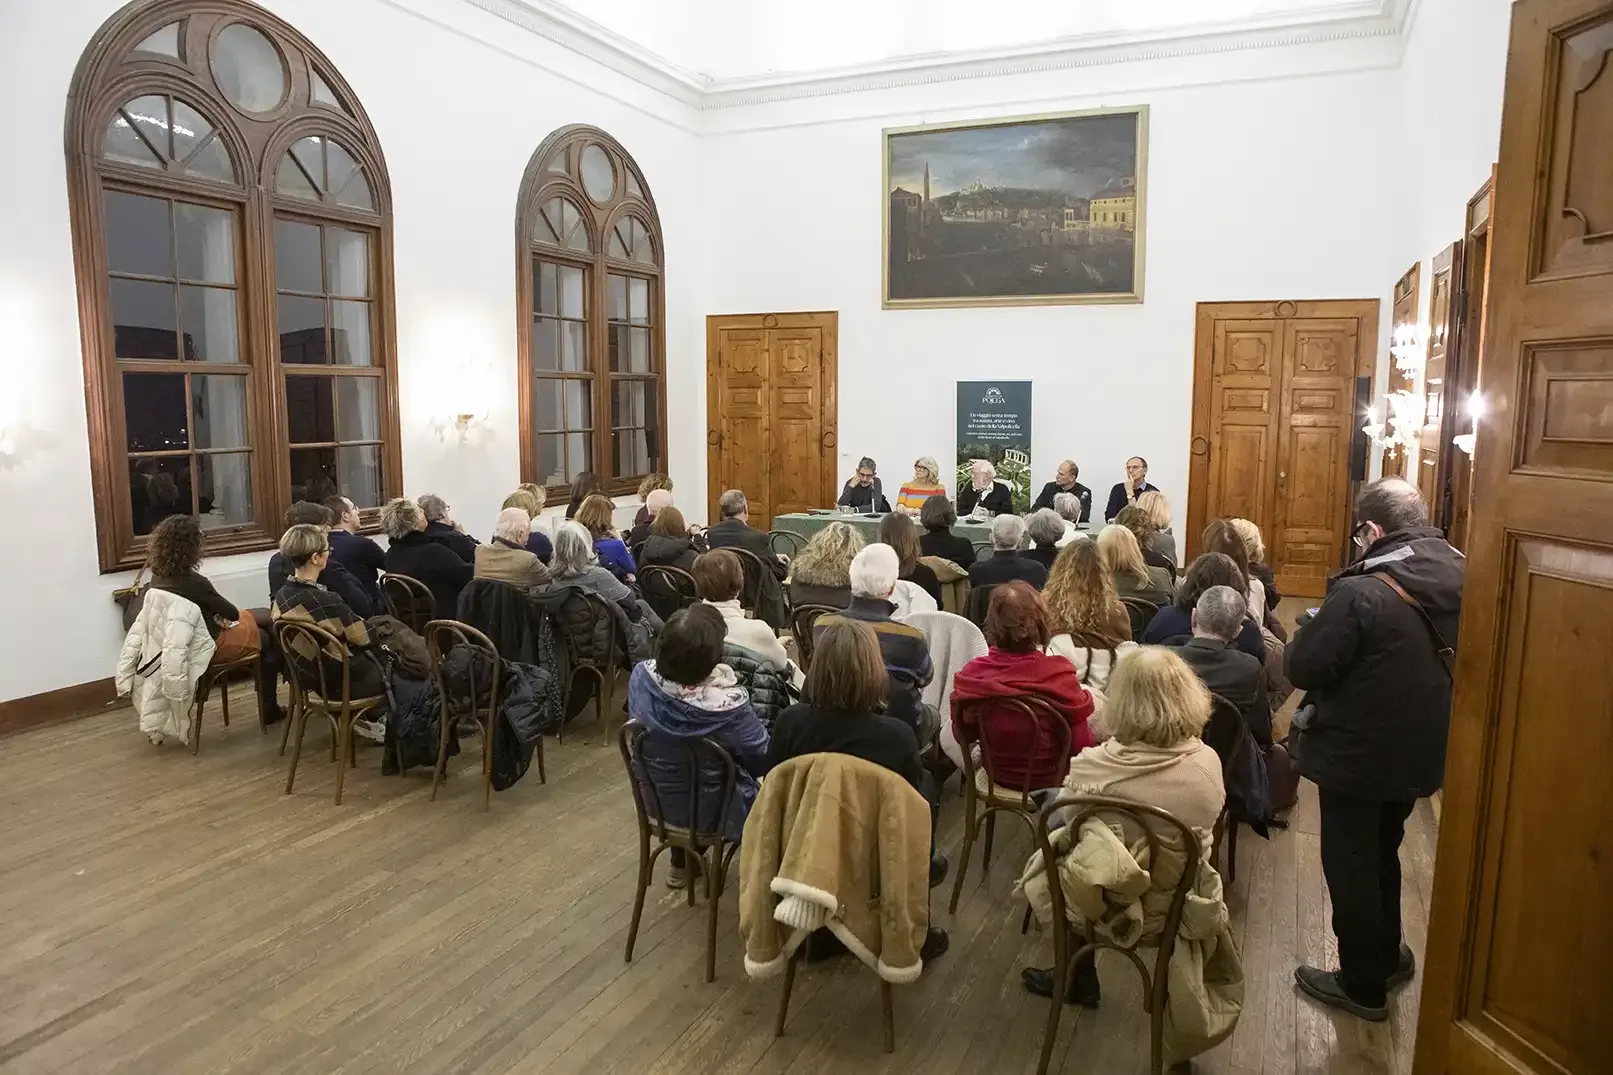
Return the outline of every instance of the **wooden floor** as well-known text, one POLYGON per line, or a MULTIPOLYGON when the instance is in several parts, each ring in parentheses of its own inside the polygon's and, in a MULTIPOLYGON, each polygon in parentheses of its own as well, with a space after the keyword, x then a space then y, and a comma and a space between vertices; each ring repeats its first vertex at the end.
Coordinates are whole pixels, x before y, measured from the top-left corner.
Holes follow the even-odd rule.
MULTIPOLYGON (((913 986, 896 989, 897 1053, 882 1054, 876 979, 851 959, 806 969, 799 975, 786 1036, 771 1033, 781 985, 745 979, 731 887, 722 916, 716 983, 703 982, 703 917, 655 881, 633 964, 622 961, 635 869, 632 810, 615 746, 586 723, 549 751, 549 785, 539 786, 535 770, 480 814, 472 753, 461 757, 442 799, 428 803, 429 779, 381 777, 377 749, 362 750, 342 807, 332 805, 333 769, 313 731, 294 795, 286 797, 277 734, 261 737, 250 717, 227 730, 208 724, 200 756, 147 743, 127 709, 0 740, 0 1071, 40 1073, 355 1075, 362 1073, 852 1073, 1032 1072, 1047 1004, 1021 991, 1019 968, 1050 961, 1044 937, 1022 937, 1011 885, 1028 852, 1028 836, 999 825, 999 851, 984 885, 975 862, 958 916, 948 917, 938 889, 936 921, 951 931, 952 946, 913 986)), ((1249 983, 1237 1034, 1194 1064, 1197 1073, 1409 1072, 1417 1009, 1416 986, 1397 996, 1391 1022, 1374 1026, 1315 1007, 1290 982, 1295 961, 1330 963, 1335 955, 1319 861, 1314 789, 1307 785, 1291 829, 1266 842, 1244 831, 1232 902, 1249 983)), ((1065 1009, 1054 1069, 1122 1075, 1146 1068, 1146 1027, 1134 972, 1114 956, 1100 959, 1105 1004, 1095 1013, 1065 1009)), ((1433 858, 1434 818, 1425 801, 1414 814, 1404 850, 1407 941, 1422 954, 1433 858)), ((961 809, 954 793, 942 808, 942 846, 956 852, 961 809)))

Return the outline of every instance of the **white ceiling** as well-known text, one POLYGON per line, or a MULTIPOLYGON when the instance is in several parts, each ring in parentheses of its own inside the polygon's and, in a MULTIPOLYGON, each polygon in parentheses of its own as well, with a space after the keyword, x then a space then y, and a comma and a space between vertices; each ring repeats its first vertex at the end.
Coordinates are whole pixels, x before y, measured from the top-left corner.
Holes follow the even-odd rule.
POLYGON ((561 16, 583 28, 601 29, 653 63, 712 86, 833 75, 893 66, 910 67, 955 63, 988 55, 1075 49, 1221 34, 1303 29, 1324 32, 1399 15, 1403 0, 989 0, 675 0, 512 0, 542 15, 561 16))

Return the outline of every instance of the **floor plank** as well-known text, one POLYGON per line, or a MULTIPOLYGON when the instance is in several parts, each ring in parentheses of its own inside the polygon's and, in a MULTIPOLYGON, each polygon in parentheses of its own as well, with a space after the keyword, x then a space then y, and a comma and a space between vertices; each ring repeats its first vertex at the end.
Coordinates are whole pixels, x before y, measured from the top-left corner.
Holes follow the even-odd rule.
MULTIPOLYGON (((734 879, 720 911, 717 982, 703 982, 704 912, 654 878, 632 964, 622 958, 637 862, 633 819, 614 743, 587 721, 548 751, 549 784, 538 785, 535 771, 480 813, 473 751, 459 758, 437 804, 424 777, 382 778, 377 750, 363 750, 338 809, 324 731, 311 730, 294 794, 286 797, 278 734, 259 735, 247 687, 232 699, 232 727, 210 720, 200 754, 147 744, 126 708, 0 740, 0 809, 7 820, 0 873, 0 1073, 367 1075, 371 1073, 651 1073, 657 1075, 967 1074, 1034 1071, 1048 1004, 1022 991, 1020 969, 1050 963, 1050 945, 1036 929, 1023 936, 1012 887, 1031 847, 1026 832, 1005 818, 989 872, 972 862, 957 916, 944 913, 951 884, 935 892, 935 920, 951 930, 952 948, 913 985, 896 989, 897 1052, 882 1053, 877 979, 848 959, 801 968, 784 1037, 771 1033, 782 983, 748 981, 741 968, 734 879)), ((1417 1011, 1415 989, 1399 994, 1392 1023, 1372 1028, 1297 998, 1290 979, 1295 961, 1334 956, 1320 871, 1314 789, 1305 785, 1290 830, 1239 838, 1239 879, 1228 895, 1247 976, 1244 1018, 1232 1038, 1194 1063, 1199 1074, 1408 1072, 1417 1011)), ((1147 1069, 1146 1028, 1135 971, 1117 956, 1099 957, 1105 1000, 1099 1011, 1062 1010, 1054 1070, 1130 1073, 1147 1069)), ((1419 954, 1426 933, 1436 820, 1426 802, 1412 816, 1404 849, 1407 940, 1419 954)), ((960 800, 945 799, 938 844, 955 858, 961 839, 960 800)))

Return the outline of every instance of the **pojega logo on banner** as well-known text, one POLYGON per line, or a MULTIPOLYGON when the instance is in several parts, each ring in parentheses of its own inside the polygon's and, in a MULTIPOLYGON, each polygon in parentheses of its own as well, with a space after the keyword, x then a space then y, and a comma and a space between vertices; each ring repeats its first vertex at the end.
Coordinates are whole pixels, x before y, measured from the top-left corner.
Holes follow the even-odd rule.
POLYGON ((1010 488, 1015 511, 1022 514, 1029 509, 1031 498, 1031 415, 1032 383, 1028 381, 959 381, 957 385, 956 478, 958 491, 967 488, 972 480, 972 465, 977 458, 987 460, 995 468, 997 478, 1010 488))

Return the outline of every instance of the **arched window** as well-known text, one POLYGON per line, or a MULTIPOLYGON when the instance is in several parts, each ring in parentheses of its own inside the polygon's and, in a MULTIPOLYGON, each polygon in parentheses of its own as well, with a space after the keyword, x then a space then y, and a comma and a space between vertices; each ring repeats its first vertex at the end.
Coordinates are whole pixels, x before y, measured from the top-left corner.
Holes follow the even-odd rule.
POLYGON ((324 56, 290 26, 246 0, 159 0, 127 7, 98 31, 75 73, 67 121, 69 180, 101 569, 106 572, 139 564, 152 527, 169 514, 194 514, 202 521, 210 554, 269 548, 291 501, 344 495, 370 514, 400 487, 389 186, 377 138, 351 90, 324 56))
POLYGON ((530 161, 521 186, 517 214, 521 471, 523 480, 543 484, 552 498, 568 496, 573 479, 584 471, 595 473, 613 493, 632 492, 647 473, 665 470, 664 319, 661 230, 655 206, 641 172, 626 150, 604 131, 580 125, 563 128, 549 136, 530 161))

